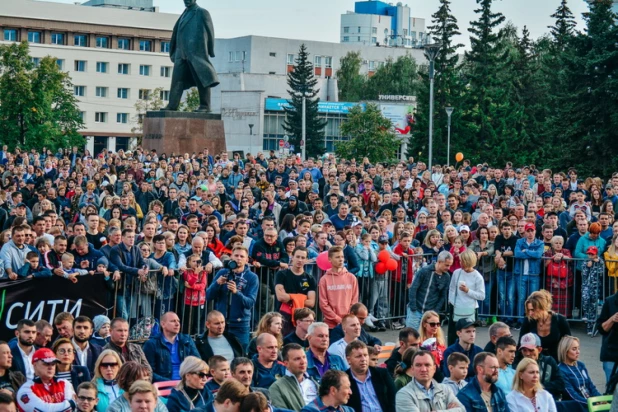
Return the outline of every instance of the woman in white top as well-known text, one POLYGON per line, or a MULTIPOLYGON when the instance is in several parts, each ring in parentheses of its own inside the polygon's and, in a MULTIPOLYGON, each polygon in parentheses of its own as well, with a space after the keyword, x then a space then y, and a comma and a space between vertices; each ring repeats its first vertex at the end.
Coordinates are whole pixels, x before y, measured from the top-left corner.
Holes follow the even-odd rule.
POLYGON ((474 269, 477 263, 477 256, 475 252, 470 249, 467 249, 460 254, 461 268, 454 271, 452 275, 449 290, 448 300, 452 307, 452 318, 448 328, 448 342, 449 346, 455 342, 456 336, 455 327, 456 321, 462 318, 472 319, 476 320, 476 311, 479 306, 479 302, 485 300, 485 285, 483 277, 478 271, 474 269))
POLYGON ((527 412, 556 412, 556 406, 552 395, 543 388, 540 382, 540 377, 538 365, 535 360, 528 358, 524 358, 518 365, 513 382, 513 389, 506 397, 510 411, 527 412))

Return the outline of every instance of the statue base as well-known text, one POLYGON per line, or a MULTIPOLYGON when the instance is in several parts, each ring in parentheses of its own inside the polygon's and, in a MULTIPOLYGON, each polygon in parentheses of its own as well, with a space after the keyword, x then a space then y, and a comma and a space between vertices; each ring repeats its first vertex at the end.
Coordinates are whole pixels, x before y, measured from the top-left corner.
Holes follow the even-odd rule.
POLYGON ((193 112, 161 111, 148 111, 143 122, 143 132, 142 147, 146 150, 156 150, 159 155, 163 153, 167 155, 200 152, 207 148, 212 156, 226 151, 226 146, 224 125, 220 114, 193 112))

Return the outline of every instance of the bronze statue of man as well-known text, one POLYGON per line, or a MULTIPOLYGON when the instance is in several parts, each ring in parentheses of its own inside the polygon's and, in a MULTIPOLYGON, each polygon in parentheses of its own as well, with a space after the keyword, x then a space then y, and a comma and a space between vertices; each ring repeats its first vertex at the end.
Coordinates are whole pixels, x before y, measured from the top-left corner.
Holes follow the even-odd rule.
POLYGON ((219 85, 218 75, 209 58, 214 56, 214 46, 215 42, 214 27, 209 12, 196 4, 196 0, 184 0, 186 8, 174 26, 170 44, 170 57, 174 65, 168 106, 164 110, 177 110, 184 90, 188 89, 194 86, 199 90, 200 105, 196 112, 210 112, 210 89, 219 85))

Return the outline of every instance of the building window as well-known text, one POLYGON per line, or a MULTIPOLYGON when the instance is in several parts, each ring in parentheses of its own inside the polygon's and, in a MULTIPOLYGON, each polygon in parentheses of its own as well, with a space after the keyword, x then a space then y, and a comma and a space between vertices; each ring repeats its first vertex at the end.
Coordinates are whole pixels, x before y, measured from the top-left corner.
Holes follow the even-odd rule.
POLYGON ((349 27, 343 27, 343 33, 347 34, 348 32, 349 34, 349 27))
POLYGON ((325 67, 328 68, 332 68, 332 57, 330 56, 326 56, 324 57, 325 63, 325 67))
POLYGON ((377 34, 377 27, 372 27, 372 34, 377 34))
POLYGON ((372 37, 371 40, 372 43, 377 43, 377 37, 372 37))
POLYGON ((246 52, 244 51, 236 51, 235 54, 235 61, 239 62, 240 61, 245 61, 246 57, 246 52))
POLYGON ((295 55, 293 54, 287 54, 287 64, 290 65, 294 65, 295 61, 295 55))
POLYGON ((139 92, 139 99, 144 100, 148 100, 150 97, 150 92, 152 92, 148 89, 140 89, 139 92))
POLYGON ((161 52, 164 53, 169 53, 170 49, 170 42, 166 41, 161 41, 161 52))
POLYGON ((117 97, 120 99, 128 99, 129 93, 129 89, 127 88, 118 88, 117 91, 117 97))
POLYGON ((105 112, 95 112, 95 123, 106 123, 107 121, 107 113, 105 112))
POLYGON ((96 87, 96 97, 99 97, 106 98, 108 94, 108 88, 106 87, 96 87))
POLYGON ((361 26, 358 26, 357 29, 357 33, 361 33, 361 26))
POLYGON ((152 41, 150 40, 140 40, 139 47, 140 47, 140 51, 148 51, 148 52, 152 51, 152 41))
POLYGON ((344 36, 343 38, 343 42, 349 42, 349 36, 344 36))
POLYGON ((80 60, 75 60, 74 65, 74 70, 77 72, 85 72, 86 70, 86 61, 80 60))
POLYGON ((16 42, 17 40, 17 30, 15 29, 4 29, 4 40, 7 41, 12 41, 16 42))
POLYGON ((108 63, 106 62, 97 62, 96 65, 96 72, 101 73, 107 73, 108 71, 108 63))
POLYGON ((52 33, 51 36, 51 44, 58 45, 64 45, 65 43, 65 37, 64 33, 52 33))
POLYGON ((75 34, 74 37, 74 46, 83 47, 87 47, 88 43, 88 36, 84 34, 75 34))
POLYGON ((118 66, 118 74, 128 75, 130 71, 130 65, 125 63, 119 63, 118 66))
POLYGON ((36 57, 32 57, 31 60, 32 64, 36 67, 38 67, 40 64, 40 58, 36 57))
POLYGON ((82 111, 80 111, 79 113, 80 119, 83 121, 81 122, 85 122, 86 116, 86 112, 82 111))
POLYGON ((232 51, 229 52, 228 62, 233 62, 234 60, 234 52, 232 51))
POLYGON ((276 55, 276 52, 270 52, 269 55, 269 57, 276 57, 277 53, 276 55))
POLYGON ((314 66, 317 67, 321 67, 322 65, 322 56, 316 56, 318 55, 314 56, 314 66))
POLYGON ((415 31, 411 31, 410 34, 412 39, 415 40, 416 40, 416 33, 415 31))
POLYGON ((101 37, 96 37, 96 47, 99 48, 109 48, 109 38, 104 36, 99 36, 101 37))
POLYGON ((150 76, 150 70, 151 66, 149 65, 140 65, 139 74, 142 76, 150 76))
POLYGON ((171 75, 171 69, 173 69, 169 66, 161 66, 160 72, 160 76, 163 77, 169 78, 171 75))
POLYGON ((62 59, 57 59, 56 62, 57 65, 60 71, 64 70, 64 60, 62 59))
POLYGON ((128 113, 117 113, 117 123, 121 123, 125 124, 128 123, 128 113))
POLYGON ((164 101, 169 101, 170 91, 168 90, 161 90, 160 93, 160 99, 164 101))
POLYGON ((371 71, 375 70, 375 61, 369 61, 369 70, 371 71))
POLYGON ((35 31, 29 31, 28 34, 28 42, 33 43, 41 43, 41 32, 35 31))
POLYGON ((357 38, 358 43, 359 42, 361 41, 361 37, 359 35, 357 38))
POLYGON ((130 50, 131 39, 127 38, 118 38, 118 49, 125 50, 130 50))
POLYGON ((74 95, 77 96, 84 97, 86 88, 85 86, 74 86, 74 95))

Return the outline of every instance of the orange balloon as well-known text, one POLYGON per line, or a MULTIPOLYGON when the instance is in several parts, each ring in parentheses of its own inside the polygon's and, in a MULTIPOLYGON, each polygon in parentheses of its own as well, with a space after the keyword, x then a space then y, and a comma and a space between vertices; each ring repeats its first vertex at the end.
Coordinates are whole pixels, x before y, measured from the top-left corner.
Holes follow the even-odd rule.
POLYGON ((455 157, 455 158, 457 162, 461 162, 464 158, 464 157, 463 153, 459 152, 458 152, 455 157))

